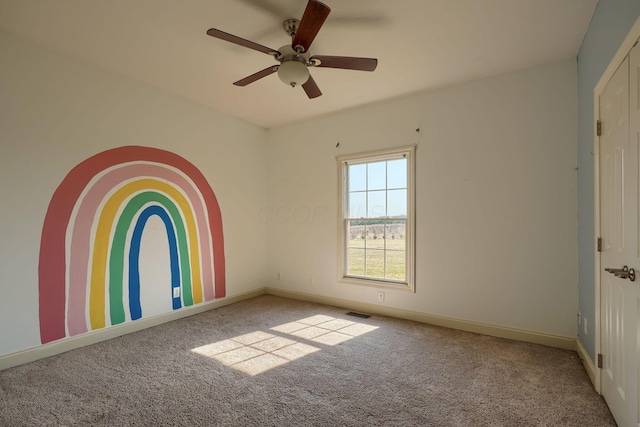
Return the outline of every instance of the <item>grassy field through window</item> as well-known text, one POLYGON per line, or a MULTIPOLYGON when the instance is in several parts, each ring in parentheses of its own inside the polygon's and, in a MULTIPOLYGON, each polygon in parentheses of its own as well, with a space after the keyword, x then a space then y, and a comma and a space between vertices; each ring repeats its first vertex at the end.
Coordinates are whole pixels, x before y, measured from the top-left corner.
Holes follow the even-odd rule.
POLYGON ((353 276, 364 276, 375 278, 397 280, 401 281, 406 280, 405 273, 406 268, 405 259, 406 243, 404 237, 400 238, 378 237, 368 236, 364 238, 358 236, 349 240, 349 244, 347 258, 347 274, 353 276))

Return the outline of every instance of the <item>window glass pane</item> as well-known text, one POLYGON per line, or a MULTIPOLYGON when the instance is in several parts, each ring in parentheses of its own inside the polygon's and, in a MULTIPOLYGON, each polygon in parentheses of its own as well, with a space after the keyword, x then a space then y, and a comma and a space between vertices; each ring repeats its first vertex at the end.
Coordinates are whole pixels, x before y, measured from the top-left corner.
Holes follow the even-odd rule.
POLYGON ((399 160, 387 161, 387 188, 407 188, 407 163, 406 159, 397 159, 399 160))
POLYGON ((387 204, 388 202, 387 213, 388 217, 399 217, 406 218, 407 214, 407 190, 389 190, 387 193, 387 204))
POLYGON ((377 162, 375 163, 369 163, 368 166, 367 176, 368 180, 368 190, 380 190, 386 188, 386 162, 377 162))
POLYGON ((364 248, 365 242, 365 226, 359 221, 349 221, 347 228, 347 239, 348 237, 347 245, 348 247, 357 248, 364 248))
POLYGON ((349 248, 347 255, 347 274, 353 276, 364 276, 365 272, 365 250, 361 249, 349 248))
POLYGON ((366 217, 367 212, 366 207, 366 192, 358 192, 354 193, 349 193, 349 209, 348 218, 357 218, 366 217))
POLYGON ((352 165, 348 166, 349 191, 362 191, 366 190, 366 164, 359 164, 357 165, 352 165))
POLYGON ((384 268, 385 256, 384 258, 385 251, 376 249, 366 249, 366 269, 365 273, 367 277, 384 278, 384 268))
POLYGON ((385 251, 386 257, 386 278, 396 280, 405 280, 406 278, 405 274, 406 266, 406 251, 390 250, 385 251))
POLYGON ((383 189, 383 191, 371 191, 367 192, 368 197, 368 201, 367 218, 378 218, 386 216, 386 193, 383 189))

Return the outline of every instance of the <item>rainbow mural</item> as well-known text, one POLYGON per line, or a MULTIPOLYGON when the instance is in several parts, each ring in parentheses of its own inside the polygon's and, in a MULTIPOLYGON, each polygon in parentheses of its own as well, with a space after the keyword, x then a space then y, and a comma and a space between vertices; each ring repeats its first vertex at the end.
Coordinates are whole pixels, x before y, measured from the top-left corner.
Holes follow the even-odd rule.
POLYGON ((174 310, 225 296, 225 267, 221 212, 215 195, 202 173, 191 163, 174 153, 149 147, 125 146, 102 152, 82 162, 69 172, 53 194, 43 224, 39 261, 39 311, 41 342, 45 343, 143 317, 141 302, 140 255, 143 230, 151 217, 157 216, 164 224, 169 250, 171 288, 165 290, 174 310))

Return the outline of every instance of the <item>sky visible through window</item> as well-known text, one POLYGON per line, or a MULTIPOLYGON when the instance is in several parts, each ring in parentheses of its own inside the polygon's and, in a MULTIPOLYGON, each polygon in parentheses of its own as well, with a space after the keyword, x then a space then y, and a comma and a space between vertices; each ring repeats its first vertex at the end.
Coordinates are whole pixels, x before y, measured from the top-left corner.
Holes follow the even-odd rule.
POLYGON ((406 159, 393 160, 362 164, 349 165, 349 218, 406 218, 407 214, 407 163, 406 159))

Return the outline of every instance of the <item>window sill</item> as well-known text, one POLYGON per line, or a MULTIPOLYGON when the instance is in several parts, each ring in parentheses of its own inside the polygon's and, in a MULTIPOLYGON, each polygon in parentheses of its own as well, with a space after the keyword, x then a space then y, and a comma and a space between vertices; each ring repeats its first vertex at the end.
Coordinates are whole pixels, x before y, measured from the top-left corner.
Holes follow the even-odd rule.
POLYGON ((381 280, 362 278, 350 276, 344 276, 338 279, 339 283, 349 284, 379 288, 392 289, 403 291, 408 291, 413 292, 414 290, 410 284, 406 282, 394 282, 381 280))

